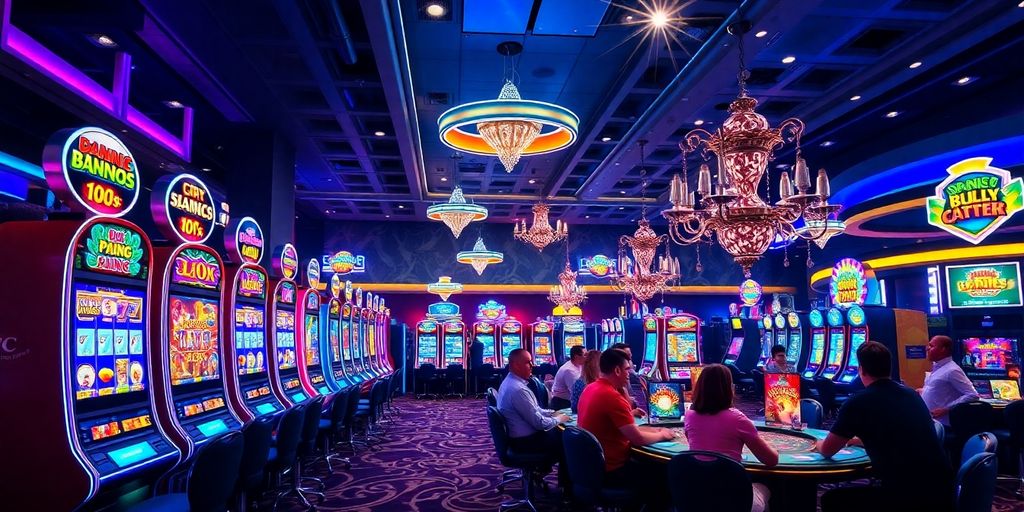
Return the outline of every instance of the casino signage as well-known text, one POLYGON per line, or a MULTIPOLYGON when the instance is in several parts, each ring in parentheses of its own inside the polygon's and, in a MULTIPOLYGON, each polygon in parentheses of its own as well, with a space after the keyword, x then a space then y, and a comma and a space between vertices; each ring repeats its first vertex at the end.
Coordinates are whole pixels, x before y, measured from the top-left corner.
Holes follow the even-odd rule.
POLYGON ((212 253, 198 247, 187 247, 176 255, 174 261, 174 266, 171 278, 172 283, 208 289, 218 289, 221 277, 221 270, 216 257, 212 253))
POLYGON ((937 186, 935 196, 927 197, 928 223, 974 244, 978 244, 1016 213, 1024 208, 1024 181, 1020 178, 1012 178, 1009 171, 990 166, 992 158, 978 157, 961 161, 947 168, 949 176, 937 186))
POLYGON ((342 275, 354 273, 363 273, 366 269, 365 256, 361 255, 356 255, 348 251, 342 250, 330 255, 324 255, 322 258, 322 273, 330 272, 342 275))
POLYGON ((116 136, 99 128, 87 127, 73 130, 61 130, 51 137, 44 149, 43 165, 48 185, 58 196, 72 207, 80 206, 95 215, 113 217, 121 217, 131 209, 138 199, 140 186, 139 171, 131 152, 116 136))
POLYGON ((739 287, 739 295, 742 302, 745 306, 753 306, 759 303, 762 296, 762 286, 757 282, 751 279, 744 280, 739 287))
POLYGON ((262 259, 264 248, 264 240, 262 231, 256 220, 251 217, 235 218, 225 231, 224 238, 225 246, 231 259, 239 262, 257 264, 262 259))
POLYGON ((273 267, 279 276, 285 279, 293 279, 297 276, 298 262, 297 251, 292 244, 286 243, 278 250, 273 261, 273 267))
POLYGON ((316 259, 311 259, 307 266, 307 284, 309 288, 315 290, 319 288, 320 282, 320 269, 319 264, 316 259))
POLYGON ((151 198, 151 209, 154 220, 160 230, 165 236, 177 238, 184 242, 203 243, 211 236, 216 220, 216 206, 209 188, 195 176, 187 174, 167 175, 157 180, 151 198))
POLYGON ((980 265, 959 265, 946 267, 946 279, 950 308, 1016 307, 1024 305, 1020 283, 1020 271, 1018 262, 1005 262, 980 265))
POLYGON ((843 306, 854 304, 860 305, 864 304, 868 291, 866 272, 863 265, 860 261, 850 258, 843 258, 836 263, 832 270, 832 276, 830 286, 830 296, 833 304, 843 306))
POLYGON ((82 265, 89 270, 111 274, 144 278, 140 273, 143 269, 142 260, 145 255, 145 249, 142 243, 141 235, 129 226, 119 224, 102 222, 93 225, 89 232, 88 236, 81 238, 79 243, 85 247, 78 247, 77 258, 85 261, 76 261, 76 265, 82 265))
POLYGON ((596 278, 606 278, 615 273, 616 267, 616 261, 602 254, 598 254, 591 257, 585 257, 580 259, 579 269, 579 275, 582 276, 590 275, 596 278))

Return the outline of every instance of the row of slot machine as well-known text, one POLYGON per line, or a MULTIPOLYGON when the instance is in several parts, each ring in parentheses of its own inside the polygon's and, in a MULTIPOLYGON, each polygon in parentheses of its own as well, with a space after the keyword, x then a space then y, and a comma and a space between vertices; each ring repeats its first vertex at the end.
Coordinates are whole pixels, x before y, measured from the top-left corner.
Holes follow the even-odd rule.
POLYGON ((489 364, 497 368, 505 367, 512 349, 525 348, 532 353, 535 365, 550 364, 560 364, 568 359, 572 346, 587 346, 587 331, 584 322, 554 322, 543 320, 528 324, 524 339, 524 325, 519 321, 510 317, 503 320, 482 320, 474 323, 470 332, 462 321, 457 319, 439 320, 428 318, 417 323, 415 347, 416 351, 416 368, 429 363, 441 368, 454 364, 468 366, 469 346, 475 338, 483 344, 483 364, 489 364))
POLYGON ((606 350, 617 343, 625 343, 631 347, 635 360, 639 362, 638 373, 654 381, 681 381, 690 379, 693 368, 705 364, 700 328, 701 320, 692 314, 659 308, 653 314, 645 315, 639 319, 624 319, 618 317, 604 320, 599 324, 601 337, 599 349, 606 350))
POLYGON ((160 177, 154 185, 150 211, 167 244, 155 246, 141 227, 122 219, 137 201, 142 181, 131 153, 115 135, 94 127, 57 133, 44 152, 44 167, 50 188, 83 219, 0 223, 0 284, 9 292, 0 313, 6 339, 0 386, 5 392, 4 405, 13 420, 0 422, 0 438, 11 440, 4 453, 20 463, 0 465, 0 484, 20 496, 47 496, 47 505, 59 510, 104 508, 130 494, 139 495, 187 464, 191 455, 209 439, 257 416, 278 413, 293 404, 392 372, 393 366, 387 352, 389 312, 379 297, 357 295, 339 306, 338 326, 322 332, 318 261, 309 262, 306 289, 297 284, 298 258, 294 247, 286 243, 273 257, 274 280, 262 265, 265 237, 253 217, 234 218, 224 231, 227 264, 208 242, 215 227, 217 206, 208 187, 194 175, 182 174, 160 177), (45 474, 60 475, 61 485, 54 487, 45 474), (85 172, 100 167, 105 173, 85 172))

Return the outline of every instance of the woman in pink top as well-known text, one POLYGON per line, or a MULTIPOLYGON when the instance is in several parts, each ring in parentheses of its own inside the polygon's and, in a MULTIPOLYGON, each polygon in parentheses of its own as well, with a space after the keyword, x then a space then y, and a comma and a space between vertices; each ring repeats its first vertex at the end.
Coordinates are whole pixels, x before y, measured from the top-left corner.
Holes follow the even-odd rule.
MULTIPOLYGON (((693 404, 685 414, 684 428, 690 449, 716 452, 740 462, 743 447, 746 446, 761 463, 768 467, 772 467, 778 464, 779 454, 760 437, 753 423, 741 412, 732 406, 734 398, 733 382, 730 371, 724 366, 717 363, 705 367, 699 376, 693 390, 693 404)), ((770 492, 763 484, 753 483, 753 495, 752 512, 761 512, 766 510, 770 492)))

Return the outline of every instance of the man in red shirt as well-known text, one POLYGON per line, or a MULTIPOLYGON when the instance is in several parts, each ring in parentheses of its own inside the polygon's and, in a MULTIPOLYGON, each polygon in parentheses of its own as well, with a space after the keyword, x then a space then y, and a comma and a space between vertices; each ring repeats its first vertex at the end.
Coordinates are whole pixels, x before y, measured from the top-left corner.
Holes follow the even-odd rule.
MULTIPOLYGON (((664 467, 638 463, 629 459, 630 444, 640 446, 675 439, 674 431, 663 428, 637 427, 630 405, 620 391, 629 381, 629 371, 632 365, 626 353, 620 350, 610 349, 601 354, 600 362, 601 378, 586 386, 579 401, 578 426, 595 436, 602 446, 605 456, 606 481, 629 482, 638 491, 643 488, 651 489, 650 483, 667 480, 664 467)), ((660 501, 668 499, 667 487, 662 485, 659 492, 644 492, 637 495, 645 495, 660 501)))

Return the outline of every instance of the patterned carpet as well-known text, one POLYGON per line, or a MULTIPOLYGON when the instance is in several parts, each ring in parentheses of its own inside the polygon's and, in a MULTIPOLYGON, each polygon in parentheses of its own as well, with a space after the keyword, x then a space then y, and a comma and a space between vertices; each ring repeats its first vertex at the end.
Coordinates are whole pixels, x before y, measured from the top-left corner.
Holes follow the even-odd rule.
MULTIPOLYGON (((363 450, 352 460, 353 466, 349 472, 339 469, 327 482, 327 498, 318 508, 325 511, 455 511, 459 512, 496 511, 500 503, 510 497, 496 491, 495 486, 503 469, 494 455, 482 399, 422 400, 403 398, 395 401, 402 411, 401 416, 389 429, 382 444, 374 450, 363 450)), ((1012 482, 1001 482, 993 512, 1024 511, 1024 503, 1017 501, 1012 492, 1012 482)), ((535 502, 539 511, 558 510, 559 492, 552 487, 550 495, 539 494, 535 502)), ((756 405, 740 402, 739 406, 752 416, 756 414, 756 405)), ((282 503, 282 509, 303 510, 296 501, 282 503)), ((507 490, 515 497, 522 495, 519 485, 512 485, 507 490)))

